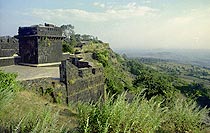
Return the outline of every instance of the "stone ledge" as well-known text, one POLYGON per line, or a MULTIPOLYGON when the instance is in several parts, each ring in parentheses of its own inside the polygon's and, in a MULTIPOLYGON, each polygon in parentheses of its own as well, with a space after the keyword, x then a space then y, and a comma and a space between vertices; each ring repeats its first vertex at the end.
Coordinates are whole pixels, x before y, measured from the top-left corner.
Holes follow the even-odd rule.
POLYGON ((18 81, 31 80, 42 78, 51 78, 60 80, 59 79, 59 68, 57 67, 35 67, 19 65, 12 65, 10 66, 0 67, 0 69, 6 72, 13 73, 17 73, 18 75, 17 79, 18 81))
POLYGON ((16 56, 6 57, 0 57, 0 67, 9 66, 18 64, 18 63, 20 60, 20 56, 18 56, 14 55, 16 56))
POLYGON ((10 59, 17 58, 21 58, 21 57, 17 55, 12 55, 14 56, 4 57, 0 57, 0 59, 10 59))
POLYGON ((37 64, 23 63, 19 63, 17 64, 25 66, 38 67, 43 67, 54 66, 58 66, 62 63, 60 62, 53 62, 55 63, 51 63, 37 64))

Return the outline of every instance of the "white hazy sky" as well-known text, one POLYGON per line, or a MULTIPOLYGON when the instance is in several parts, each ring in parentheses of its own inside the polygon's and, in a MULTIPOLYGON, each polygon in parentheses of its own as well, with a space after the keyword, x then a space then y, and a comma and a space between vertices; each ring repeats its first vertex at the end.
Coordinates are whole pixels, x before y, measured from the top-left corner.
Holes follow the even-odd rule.
POLYGON ((110 43, 110 46, 115 49, 154 49, 158 48, 171 49, 210 49, 210 0, 0 0, 0 35, 12 35, 17 34, 18 26, 28 26, 47 22, 55 24, 60 27, 63 24, 73 24, 77 33, 86 34, 91 34, 97 36, 102 40, 110 43))

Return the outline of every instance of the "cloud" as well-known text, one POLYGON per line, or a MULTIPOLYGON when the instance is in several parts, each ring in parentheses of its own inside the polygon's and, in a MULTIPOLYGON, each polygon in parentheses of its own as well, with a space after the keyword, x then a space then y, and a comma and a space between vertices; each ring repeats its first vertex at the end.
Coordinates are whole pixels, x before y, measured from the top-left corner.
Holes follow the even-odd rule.
POLYGON ((186 25, 191 23, 192 21, 193 23, 194 18, 189 16, 184 16, 180 17, 175 17, 168 20, 168 21, 170 24, 181 25, 186 25))
POLYGON ((95 2, 93 5, 96 6, 103 8, 105 8, 104 11, 98 12, 92 12, 80 9, 33 9, 31 13, 29 15, 43 19, 45 21, 53 21, 58 20, 62 21, 71 20, 81 21, 90 22, 101 22, 117 20, 129 19, 131 18, 140 17, 151 14, 156 13, 158 10, 145 6, 140 6, 135 3, 128 3, 127 5, 123 5, 113 6, 106 7, 105 4, 95 2))
POLYGON ((107 4, 96 2, 91 5, 96 7, 94 11, 85 10, 81 9, 33 9, 26 13, 34 18, 38 18, 44 22, 54 23, 58 25, 72 23, 76 28, 77 32, 90 34, 98 36, 101 39, 110 43, 112 48, 131 48, 131 47, 136 49, 141 48, 198 48, 197 44, 199 44, 199 48, 205 48, 209 47, 210 40, 208 36, 210 32, 208 27, 210 23, 210 9, 203 9, 198 8, 194 9, 184 9, 182 13, 176 14, 172 12, 165 10, 160 10, 152 8, 148 6, 138 4, 134 2, 128 3, 123 5, 106 3, 107 4), (100 9, 99 12, 96 9, 100 9))
POLYGON ((146 0, 142 3, 149 4, 152 2, 150 0, 146 0))
POLYGON ((95 2, 92 4, 96 7, 105 8, 105 4, 103 3, 95 2))

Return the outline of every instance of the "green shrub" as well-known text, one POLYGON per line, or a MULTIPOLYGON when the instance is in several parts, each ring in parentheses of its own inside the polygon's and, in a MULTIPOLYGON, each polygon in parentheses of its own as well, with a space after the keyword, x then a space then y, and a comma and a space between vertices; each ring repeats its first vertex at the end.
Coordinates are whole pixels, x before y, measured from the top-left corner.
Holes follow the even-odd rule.
POLYGON ((117 100, 113 102, 114 98, 113 99, 114 96, 110 98, 103 104, 99 102, 98 103, 89 105, 83 104, 79 106, 79 120, 80 128, 81 132, 92 133, 101 132, 106 133, 111 132, 115 133, 120 132, 153 132, 158 129, 158 128, 164 120, 164 113, 166 110, 166 108, 161 108, 160 105, 161 103, 156 102, 152 99, 148 101, 143 98, 144 99, 142 99, 138 97, 135 98, 132 103, 127 103, 129 102, 125 100, 126 98, 126 94, 124 94, 115 99, 117 100))
POLYGON ((101 63, 103 63, 101 64, 105 67, 108 66, 109 54, 107 50, 103 51, 97 52, 94 54, 96 55, 96 59, 101 63))
POLYGON ((56 121, 57 123, 58 114, 53 114, 50 108, 47 108, 41 112, 37 113, 36 111, 31 111, 22 118, 21 119, 18 124, 16 124, 13 128, 13 132, 43 132, 41 133, 50 132, 59 132, 63 129, 61 128, 60 130, 57 126, 56 121))
POLYGON ((17 76, 16 74, 6 73, 4 73, 4 72, 0 70, 0 110, 3 109, 4 106, 8 104, 6 103, 9 103, 12 99, 15 94, 16 90, 17 92, 19 88, 19 86, 16 80, 15 80, 17 76))
POLYGON ((151 98, 150 100, 136 96, 130 104, 126 99, 126 94, 122 94, 116 100, 113 95, 112 97, 107 99, 104 103, 99 102, 95 104, 82 104, 78 106, 79 118, 79 126, 80 132, 91 133, 120 133, 125 132, 127 133, 156 132, 201 132, 206 129, 209 122, 205 123, 205 120, 208 120, 208 109, 201 109, 197 107, 195 103, 189 102, 179 99, 173 102, 171 108, 167 107, 162 107, 162 103, 155 101, 155 98, 151 98))
POLYGON ((69 43, 65 41, 62 41, 62 51, 65 52, 73 53, 74 51, 74 47, 69 43))
POLYGON ((209 119, 208 114, 209 112, 210 111, 205 108, 202 109, 197 106, 196 102, 192 101, 187 101, 183 99, 177 99, 177 100, 171 103, 172 104, 173 104, 167 113, 166 118, 167 116, 167 121, 165 121, 162 125, 162 126, 161 130, 165 132, 202 132, 200 131, 204 128, 207 128, 207 123, 204 122, 209 119))

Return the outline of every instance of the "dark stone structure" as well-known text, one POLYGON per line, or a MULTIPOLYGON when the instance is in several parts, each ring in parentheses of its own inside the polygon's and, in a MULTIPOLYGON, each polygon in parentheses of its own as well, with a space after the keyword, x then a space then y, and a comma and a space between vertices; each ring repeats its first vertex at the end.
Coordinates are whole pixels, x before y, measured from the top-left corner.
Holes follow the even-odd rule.
POLYGON ((90 66, 88 62, 82 61, 81 61, 77 58, 73 58, 68 60, 62 61, 62 62, 60 66, 60 81, 66 84, 67 96, 67 103, 69 103, 71 101, 96 101, 101 96, 103 96, 104 92, 104 76, 102 68, 94 68, 91 66, 90 66))
POLYGON ((62 40, 64 37, 62 36, 62 32, 61 28, 50 24, 45 24, 44 26, 42 25, 37 25, 29 27, 19 27, 19 32, 18 30, 19 35, 15 37, 19 39, 19 52, 21 57, 21 61, 22 63, 35 64, 39 64, 56 62, 60 62, 62 59, 62 40))
POLYGON ((16 38, 8 36, 1 36, 0 39, 0 66, 6 66, 13 65, 17 64, 20 60, 20 57, 18 55, 19 51, 19 47, 18 40, 16 38))
POLYGON ((52 101, 55 102, 59 102, 65 104, 66 104, 66 88, 65 84, 59 81, 59 79, 47 78, 40 78, 38 79, 37 79, 21 81, 21 85, 25 88, 35 91, 39 94, 42 95, 50 95, 52 101))
POLYGON ((36 79, 21 81, 24 87, 30 89, 34 89, 39 92, 43 95, 49 92, 52 97, 54 102, 62 98, 61 102, 66 103, 74 102, 79 101, 97 101, 100 97, 104 95, 104 76, 102 68, 97 67, 93 67, 89 62, 81 60, 83 58, 76 58, 75 55, 71 55, 67 53, 62 53, 62 40, 64 39, 61 28, 50 24, 46 24, 44 25, 38 25, 27 27, 19 27, 18 35, 14 37, 0 37, 0 66, 6 66, 13 65, 21 63, 25 65, 34 66, 49 66, 57 65, 57 62, 61 62, 60 69, 60 79, 53 79, 53 77, 36 79), (21 56, 14 56, 14 54, 18 54, 21 56), (18 47, 18 42, 20 43, 18 47))
POLYGON ((21 81, 22 86, 27 89, 30 89, 35 91, 39 94, 44 95, 49 94, 50 97, 53 102, 58 102, 66 104, 73 102, 84 101, 82 102, 97 101, 100 97, 104 96, 104 83, 105 77, 104 79, 103 69, 98 67, 94 68, 90 65, 89 66, 89 62, 81 61, 80 59, 76 58, 72 58, 67 60, 62 61, 61 65, 60 66, 60 79, 51 77, 47 78, 43 78, 26 80, 21 81), (80 67, 82 63, 83 67, 80 67))
POLYGON ((0 67, 5 66, 15 65, 19 63, 21 58, 19 57, 21 56, 13 56, 11 57, 0 57, 0 67))
POLYGON ((0 57, 10 57, 14 55, 14 54, 18 54, 19 49, 18 46, 19 46, 18 41, 16 38, 8 36, 1 36, 0 39, 0 57))

